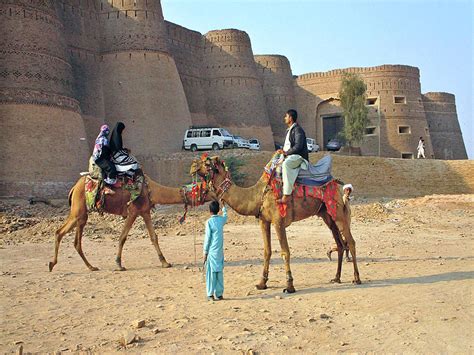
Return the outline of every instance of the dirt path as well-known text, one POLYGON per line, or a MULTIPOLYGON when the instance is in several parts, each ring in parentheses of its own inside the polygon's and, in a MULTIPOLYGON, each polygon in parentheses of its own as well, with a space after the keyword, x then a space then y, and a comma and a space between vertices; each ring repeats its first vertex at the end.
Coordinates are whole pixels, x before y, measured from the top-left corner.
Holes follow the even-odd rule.
MULTIPOLYGON (((99 272, 89 272, 73 248, 73 235, 67 235, 61 247, 59 263, 51 274, 46 269, 53 250, 52 232, 64 217, 65 209, 3 205, 0 259, 0 352, 16 351, 21 344, 25 351, 40 352, 87 350, 102 352, 122 350, 119 339, 128 331, 138 339, 126 348, 135 352, 194 353, 254 351, 263 353, 304 352, 419 352, 423 353, 456 352, 474 352, 473 329, 474 241, 474 195, 431 196, 415 199, 356 205, 353 211, 353 233, 357 241, 362 286, 352 286, 352 264, 344 263, 341 285, 327 283, 336 272, 336 262, 326 260, 325 251, 331 244, 330 234, 320 220, 314 218, 291 225, 288 233, 292 256, 292 268, 297 293, 284 295, 285 277, 277 240, 273 238, 269 290, 257 291, 254 287, 262 271, 262 245, 259 227, 254 219, 239 217, 232 213, 225 231, 226 260, 225 279, 225 302, 206 302, 202 274, 194 265, 193 228, 196 214, 190 216, 186 226, 176 235, 179 227, 174 223, 178 210, 166 210, 154 215, 155 224, 161 224, 160 235, 161 248, 174 268, 162 269, 149 240, 144 238, 143 223, 138 223, 125 246, 123 260, 128 272, 113 272, 117 229, 122 222, 113 216, 104 221, 94 215, 83 248, 92 264, 100 268, 99 272), (132 325, 137 320, 145 320, 145 326, 138 329, 132 325), (11 227, 23 218, 23 228, 11 227), (61 217, 52 217, 60 210, 61 217)), ((201 260, 202 236, 198 233, 197 258, 201 260)), ((206 215, 202 210, 196 225, 201 227, 206 215)))

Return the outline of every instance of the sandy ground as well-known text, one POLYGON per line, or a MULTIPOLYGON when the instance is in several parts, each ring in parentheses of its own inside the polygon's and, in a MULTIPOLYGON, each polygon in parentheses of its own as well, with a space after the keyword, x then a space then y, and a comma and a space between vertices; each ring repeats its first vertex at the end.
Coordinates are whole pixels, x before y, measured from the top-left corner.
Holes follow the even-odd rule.
POLYGON ((206 302, 203 276, 195 263, 195 241, 199 264, 202 252, 202 225, 207 215, 206 208, 192 213, 182 228, 177 223, 179 208, 160 208, 153 218, 159 234, 161 248, 173 268, 162 269, 141 221, 137 222, 125 246, 123 260, 128 272, 115 272, 113 263, 122 218, 93 214, 82 244, 90 262, 101 270, 89 272, 73 247, 73 234, 66 235, 61 247, 59 263, 51 274, 46 267, 53 253, 53 232, 65 218, 67 207, 63 201, 57 202, 58 208, 40 204, 31 206, 19 201, 0 201, 0 308, 0 352, 15 352, 21 345, 26 352, 59 352, 81 351, 108 352, 123 351, 156 353, 209 353, 360 352, 472 353, 474 349, 473 301, 474 269, 474 195, 442 195, 407 200, 363 201, 353 206, 353 233, 357 241, 359 267, 363 285, 352 285, 352 265, 344 262, 342 284, 329 284, 336 271, 336 262, 326 259, 326 250, 332 243, 329 232, 319 219, 313 218, 293 224, 288 230, 296 294, 283 294, 285 275, 277 240, 274 236, 269 289, 258 292, 254 287, 262 272, 262 244, 259 227, 254 218, 244 218, 231 213, 225 232, 225 301, 206 302), (144 320, 145 325, 139 329, 135 323, 144 320), (132 343, 124 346, 123 334, 132 343))

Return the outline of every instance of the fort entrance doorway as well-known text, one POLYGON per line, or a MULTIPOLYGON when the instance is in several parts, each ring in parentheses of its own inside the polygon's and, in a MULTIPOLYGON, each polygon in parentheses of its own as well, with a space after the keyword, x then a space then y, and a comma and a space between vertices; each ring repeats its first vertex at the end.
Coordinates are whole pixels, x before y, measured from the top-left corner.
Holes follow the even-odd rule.
POLYGON ((344 121, 341 115, 332 115, 328 116, 322 117, 323 139, 323 146, 325 147, 329 140, 334 138, 338 138, 338 134, 343 130, 344 125, 344 121))

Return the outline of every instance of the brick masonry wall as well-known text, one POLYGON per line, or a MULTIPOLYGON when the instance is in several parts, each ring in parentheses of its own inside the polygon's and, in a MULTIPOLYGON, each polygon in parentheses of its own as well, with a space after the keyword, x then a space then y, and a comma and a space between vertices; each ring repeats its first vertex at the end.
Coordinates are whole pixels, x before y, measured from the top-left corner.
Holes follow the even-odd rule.
MULTIPOLYGON (((333 155, 333 175, 347 183, 352 183, 355 189, 355 197, 388 198, 407 198, 435 194, 474 194, 474 161, 466 160, 462 161, 422 160, 411 160, 391 158, 342 156, 333 155)), ((169 186, 177 186, 190 182, 189 169, 193 158, 199 158, 200 154, 184 153, 176 153, 176 154, 154 158, 145 162, 146 170, 151 177, 160 183, 169 186)), ((238 152, 224 151, 217 154, 225 160, 228 156, 235 156, 246 164, 241 170, 247 174, 245 186, 253 185, 260 177, 264 167, 271 157, 272 152, 256 152, 242 151, 238 152)), ((321 153, 310 153, 310 159, 314 164, 325 155, 321 153)))
POLYGON ((262 87, 263 83, 258 73, 254 59, 249 36, 243 31, 229 29, 208 32, 205 36, 204 61, 206 66, 206 75, 209 81, 207 104, 207 113, 223 126, 228 128, 235 134, 244 134, 248 137, 258 138, 264 149, 273 149, 273 137, 265 103, 262 87))
MULTIPOLYGON (((377 99, 377 104, 372 107, 369 112, 369 117, 373 126, 378 126, 379 114, 378 110, 380 106, 381 133, 381 156, 400 157, 402 153, 410 153, 416 156, 416 148, 420 136, 424 137, 426 146, 425 153, 426 157, 434 157, 425 113, 420 90, 419 72, 418 68, 400 65, 384 65, 376 67, 339 69, 327 72, 305 74, 298 77, 295 83, 297 87, 297 102, 301 105, 302 111, 310 122, 316 120, 316 135, 320 141, 322 137, 320 115, 325 113, 323 108, 322 113, 318 109, 319 103, 329 98, 337 98, 343 73, 347 72, 359 74, 367 85, 367 97, 377 99), (399 126, 408 126, 409 133, 399 133, 399 126), (395 103, 395 96, 403 97, 403 103, 395 103)), ((378 129, 376 135, 367 137, 361 145, 363 155, 378 155, 378 129)))
POLYGON ((283 143, 286 135, 286 127, 283 120, 285 113, 290 109, 296 109, 296 102, 293 84, 293 78, 290 63, 286 57, 279 55, 256 55, 254 57, 257 64, 257 69, 263 81, 263 89, 267 111, 272 129, 275 142, 283 143))
POLYGON ((14 195, 27 193, 44 188, 52 193, 71 183, 83 166, 87 164, 87 143, 79 103, 74 97, 74 80, 68 56, 62 23, 56 14, 55 2, 34 0, 26 1, 11 1, 0 2, 0 20, 2 24, 2 35, 0 39, 0 77, 0 126, 2 150, 0 156, 0 195, 14 195))
POLYGON ((451 94, 447 93, 430 92, 432 93, 427 93, 422 96, 424 108, 429 126, 429 130, 434 150, 435 158, 440 159, 467 159, 467 155, 456 111, 455 97, 451 94))

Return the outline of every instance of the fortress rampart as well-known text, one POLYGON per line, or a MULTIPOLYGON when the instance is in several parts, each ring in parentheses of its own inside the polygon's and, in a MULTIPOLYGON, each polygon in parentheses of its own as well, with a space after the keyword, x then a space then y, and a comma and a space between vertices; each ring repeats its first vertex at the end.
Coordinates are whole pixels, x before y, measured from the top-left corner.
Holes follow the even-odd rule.
POLYGON ((0 74, 2 78, 0 82, 0 130, 2 138, 2 153, 0 157, 0 195, 56 194, 68 188, 77 176, 77 172, 87 165, 87 148, 84 128, 79 103, 74 97, 72 70, 68 58, 62 24, 57 16, 53 1, 42 1, 4 1, 0 3, 0 20, 2 24, 2 34, 0 41, 0 74), (51 156, 55 159, 45 159, 51 156))
POLYGON ((175 151, 181 149, 182 141, 175 138, 183 135, 184 130, 192 123, 184 91, 174 60, 169 53, 166 29, 159 1, 115 1, 101 2, 102 49, 101 66, 104 98, 106 121, 112 125, 119 121, 124 122, 127 128, 127 144, 134 148, 134 153, 138 156, 142 155, 146 156, 156 154, 158 149, 155 145, 159 141, 159 151, 175 151), (173 125, 165 124, 169 119, 173 120, 173 125))
POLYGON ((467 154, 464 146, 463 139, 456 111, 455 98, 453 94, 438 92, 430 92, 422 95, 423 104, 429 128, 429 133, 433 144, 433 148, 435 156, 440 159, 467 159, 467 154))
POLYGON ((283 123, 283 118, 287 110, 291 108, 296 108, 296 102, 293 84, 293 78, 290 63, 286 57, 279 55, 257 55, 254 57, 257 64, 257 69, 263 82, 263 89, 267 110, 273 133, 274 140, 279 143, 283 143, 286 135, 286 127, 283 123))
MULTIPOLYGON (((426 146, 425 153, 428 157, 434 157, 425 114, 421 96, 418 68, 401 65, 385 65, 377 67, 340 69, 324 73, 312 73, 299 76, 295 81, 298 105, 304 108, 303 112, 307 123, 315 122, 314 133, 322 141, 322 121, 328 109, 325 104, 318 105, 328 98, 337 98, 342 79, 345 72, 358 74, 367 85, 367 96, 370 101, 369 114, 372 126, 376 128, 374 134, 366 136, 361 148, 364 155, 378 155, 378 134, 381 134, 380 139, 383 143, 380 147, 380 156, 400 157, 404 154, 414 153, 419 137, 424 137, 426 146), (380 118, 380 133, 378 128, 379 124, 380 118)), ((334 114, 333 110, 329 109, 328 115, 334 114)))
POLYGON ((258 138, 265 149, 273 149, 273 137, 264 98, 261 78, 258 73, 252 50, 249 36, 243 31, 228 29, 208 32, 205 36, 204 54, 203 58, 206 66, 206 76, 209 81, 207 100, 207 109, 208 115, 213 117, 222 125, 230 129, 237 134, 258 138))
POLYGON ((164 20, 160 0, 1 0, 0 5, 1 32, 0 41, 0 124, 3 153, 0 159, 0 196, 63 196, 87 164, 99 126, 105 122, 113 126, 118 120, 126 123, 125 142, 146 165, 159 153, 180 151, 184 132, 190 124, 217 125, 248 138, 259 138, 263 149, 274 150, 273 142, 283 143, 286 131, 281 118, 290 107, 298 110, 300 124, 323 148, 328 135, 324 125, 342 113, 338 93, 343 72, 358 73, 366 83, 371 127, 361 146, 362 154, 409 158, 415 154, 419 136, 425 137, 427 157, 445 159, 463 159, 467 157, 457 117, 454 96, 446 93, 421 94, 419 68, 403 65, 384 65, 366 68, 351 68, 304 74, 294 78, 289 60, 281 55, 254 55, 249 34, 237 29, 212 30, 204 34, 164 20), (36 155, 34 161, 30 157, 33 148, 36 155))

